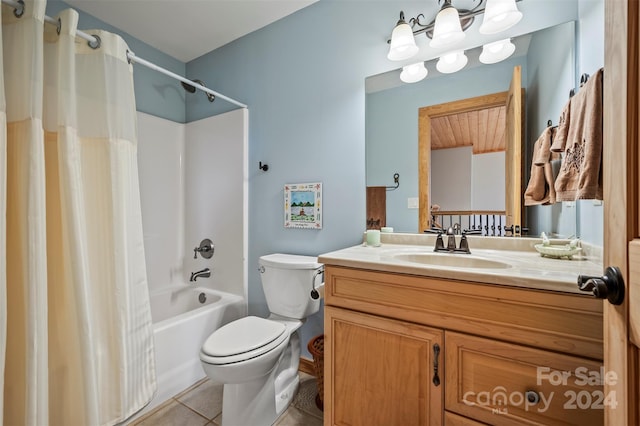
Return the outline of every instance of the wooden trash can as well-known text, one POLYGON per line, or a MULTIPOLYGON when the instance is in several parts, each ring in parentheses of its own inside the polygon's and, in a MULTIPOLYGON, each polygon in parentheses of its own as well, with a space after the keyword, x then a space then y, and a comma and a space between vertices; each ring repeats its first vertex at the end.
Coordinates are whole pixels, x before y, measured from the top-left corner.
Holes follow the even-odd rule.
POLYGON ((316 376, 318 388, 318 393, 316 397, 316 404, 319 409, 323 411, 323 392, 324 370, 324 334, 317 336, 310 340, 307 347, 309 352, 313 355, 314 368, 316 376))

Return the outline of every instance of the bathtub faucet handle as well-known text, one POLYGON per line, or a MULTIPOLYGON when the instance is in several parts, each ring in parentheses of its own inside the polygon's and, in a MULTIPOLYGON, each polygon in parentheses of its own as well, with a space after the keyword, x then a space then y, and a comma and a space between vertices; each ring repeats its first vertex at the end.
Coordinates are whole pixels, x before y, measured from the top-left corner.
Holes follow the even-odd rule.
POLYGON ((201 241, 199 246, 194 248, 194 259, 197 259, 197 255, 199 252, 204 259, 209 259, 213 256, 214 252, 214 246, 211 240, 206 238, 201 241))

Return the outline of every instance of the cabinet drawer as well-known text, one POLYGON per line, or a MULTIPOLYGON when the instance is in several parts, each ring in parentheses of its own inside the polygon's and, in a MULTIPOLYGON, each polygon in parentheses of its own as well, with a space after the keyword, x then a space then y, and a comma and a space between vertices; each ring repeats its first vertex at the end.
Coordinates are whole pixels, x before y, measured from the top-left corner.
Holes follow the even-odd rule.
POLYGON ((578 295, 563 294, 497 285, 475 283, 330 266, 325 266, 325 304, 450 330, 478 335, 595 359, 603 359, 602 329, 602 302, 594 298, 578 295))
POLYGON ((445 409, 494 425, 528 424, 539 425, 602 425, 604 421, 604 405, 606 401, 600 381, 601 363, 572 356, 451 332, 445 332, 445 363, 446 369, 445 392, 445 409))

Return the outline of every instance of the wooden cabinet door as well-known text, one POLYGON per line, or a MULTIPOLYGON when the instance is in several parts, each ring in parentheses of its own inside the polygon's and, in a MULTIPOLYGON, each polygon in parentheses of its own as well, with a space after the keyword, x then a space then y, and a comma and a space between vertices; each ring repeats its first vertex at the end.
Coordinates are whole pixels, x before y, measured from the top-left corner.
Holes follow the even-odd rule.
POLYGON ((616 379, 605 381, 605 392, 616 403, 605 406, 605 425, 640 425, 640 295, 640 185, 638 138, 640 131, 639 49, 640 35, 639 27, 640 13, 637 0, 605 1, 605 68, 603 86, 604 131, 603 152, 604 217, 604 266, 615 266, 620 269, 626 284, 626 295, 622 304, 616 306, 604 301, 604 359, 606 371, 616 375, 616 379))
POLYGON ((409 425, 441 425, 443 420, 443 331, 411 323, 378 317, 329 306, 325 308, 325 385, 324 406, 325 410, 324 425, 365 425, 370 426, 409 425))

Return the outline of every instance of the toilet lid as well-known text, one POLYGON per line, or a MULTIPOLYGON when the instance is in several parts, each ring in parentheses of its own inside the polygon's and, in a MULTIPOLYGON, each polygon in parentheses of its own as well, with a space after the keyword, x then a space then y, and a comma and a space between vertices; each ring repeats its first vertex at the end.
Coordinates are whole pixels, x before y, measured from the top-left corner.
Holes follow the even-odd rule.
POLYGON ((322 267, 323 265, 317 262, 317 257, 311 256, 276 253, 274 254, 265 255, 260 257, 259 263, 264 266, 268 266, 277 268, 292 269, 316 269, 322 267))
POLYGON ((248 316, 229 323, 217 330, 207 339, 202 347, 202 352, 210 356, 217 357, 224 357, 231 356, 248 352, 269 344, 280 337, 286 330, 286 326, 281 323, 258 317, 252 316, 248 316))

